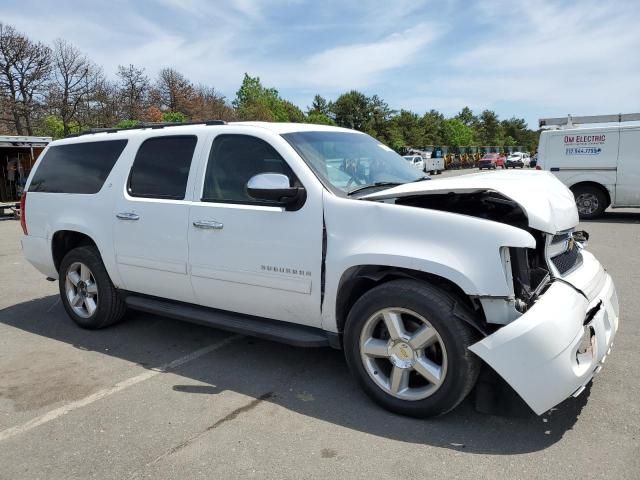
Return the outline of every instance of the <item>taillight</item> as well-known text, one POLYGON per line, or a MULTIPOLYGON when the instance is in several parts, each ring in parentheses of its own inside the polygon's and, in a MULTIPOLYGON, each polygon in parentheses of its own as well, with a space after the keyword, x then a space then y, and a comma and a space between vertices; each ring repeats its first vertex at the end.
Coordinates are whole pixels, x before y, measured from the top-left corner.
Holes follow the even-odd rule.
POLYGON ((542 167, 540 165, 536 165, 535 169, 538 170, 542 170, 542 167))
POLYGON ((24 235, 28 235, 27 227, 26 222, 26 197, 27 193, 28 192, 24 191, 21 196, 20 203, 20 224, 22 228, 24 235))

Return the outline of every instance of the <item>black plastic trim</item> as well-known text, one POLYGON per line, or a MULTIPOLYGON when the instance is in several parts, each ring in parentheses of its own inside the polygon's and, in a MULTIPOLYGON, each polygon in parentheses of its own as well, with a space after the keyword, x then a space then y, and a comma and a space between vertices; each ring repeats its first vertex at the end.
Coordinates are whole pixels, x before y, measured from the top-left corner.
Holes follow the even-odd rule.
POLYGON ((242 334, 279 342, 298 347, 326 347, 335 345, 335 339, 330 338, 330 332, 326 332, 322 329, 280 321, 209 308, 181 302, 176 302, 158 298, 129 293, 125 299, 127 306, 135 310, 146 312, 242 334))

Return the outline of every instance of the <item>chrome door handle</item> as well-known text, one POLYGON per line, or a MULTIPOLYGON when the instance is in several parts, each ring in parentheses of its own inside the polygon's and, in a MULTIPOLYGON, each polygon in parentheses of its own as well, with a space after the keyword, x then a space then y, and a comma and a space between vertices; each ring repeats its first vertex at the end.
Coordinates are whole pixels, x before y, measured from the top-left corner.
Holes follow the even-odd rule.
POLYGON ((219 222, 215 221, 203 220, 198 220, 193 222, 193 226, 197 228, 206 229, 220 230, 223 229, 223 224, 219 222))
POLYGON ((140 216, 134 213, 130 212, 121 212, 116 214, 116 218, 123 220, 131 220, 136 221, 134 220, 139 220, 140 216))

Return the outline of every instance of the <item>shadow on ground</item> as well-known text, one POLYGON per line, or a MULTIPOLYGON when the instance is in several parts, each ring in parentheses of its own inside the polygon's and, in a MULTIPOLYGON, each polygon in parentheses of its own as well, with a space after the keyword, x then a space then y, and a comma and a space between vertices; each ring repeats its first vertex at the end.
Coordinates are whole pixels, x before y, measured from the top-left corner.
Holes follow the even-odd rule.
POLYGON ((608 210, 603 213, 601 217, 589 221, 589 222, 598 223, 640 223, 640 212, 636 211, 633 212, 627 211, 608 210))
MULTIPOLYGON (((391 414, 372 403, 359 389, 349 375, 341 352, 329 349, 302 349, 244 337, 220 350, 174 370, 183 379, 171 389, 185 395, 215 395, 224 391, 233 391, 277 404, 292 411, 351 429, 399 441, 453 449, 461 452, 512 455, 542 450, 559 441, 578 419, 589 395, 589 388, 577 399, 569 399, 542 417, 530 413, 523 417, 501 417, 477 413, 470 398, 454 411, 442 417, 428 420, 417 420, 391 414)), ((136 363, 146 368, 156 368, 207 343, 220 341, 221 331, 151 315, 131 313, 124 323, 99 331, 87 331, 76 327, 65 313, 56 295, 11 306, 0 311, 0 322, 33 334, 64 342, 79 349, 98 352, 136 363)))

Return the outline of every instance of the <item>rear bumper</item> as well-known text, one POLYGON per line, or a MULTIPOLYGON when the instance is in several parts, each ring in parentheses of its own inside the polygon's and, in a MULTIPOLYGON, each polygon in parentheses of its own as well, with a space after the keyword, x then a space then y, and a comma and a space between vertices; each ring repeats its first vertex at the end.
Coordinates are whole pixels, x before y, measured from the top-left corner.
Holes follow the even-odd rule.
POLYGON ((577 395, 599 370, 610 352, 619 321, 619 310, 617 294, 612 279, 593 256, 585 250, 582 265, 564 279, 586 294, 586 298, 570 285, 556 281, 527 312, 514 321, 470 347, 471 351, 478 355, 509 383, 512 387, 537 414, 543 413, 572 395, 577 395))
POLYGON ((58 273, 54 265, 50 243, 48 239, 34 236, 32 235, 26 235, 22 237, 21 242, 23 253, 26 259, 39 271, 49 278, 58 279, 58 273))

